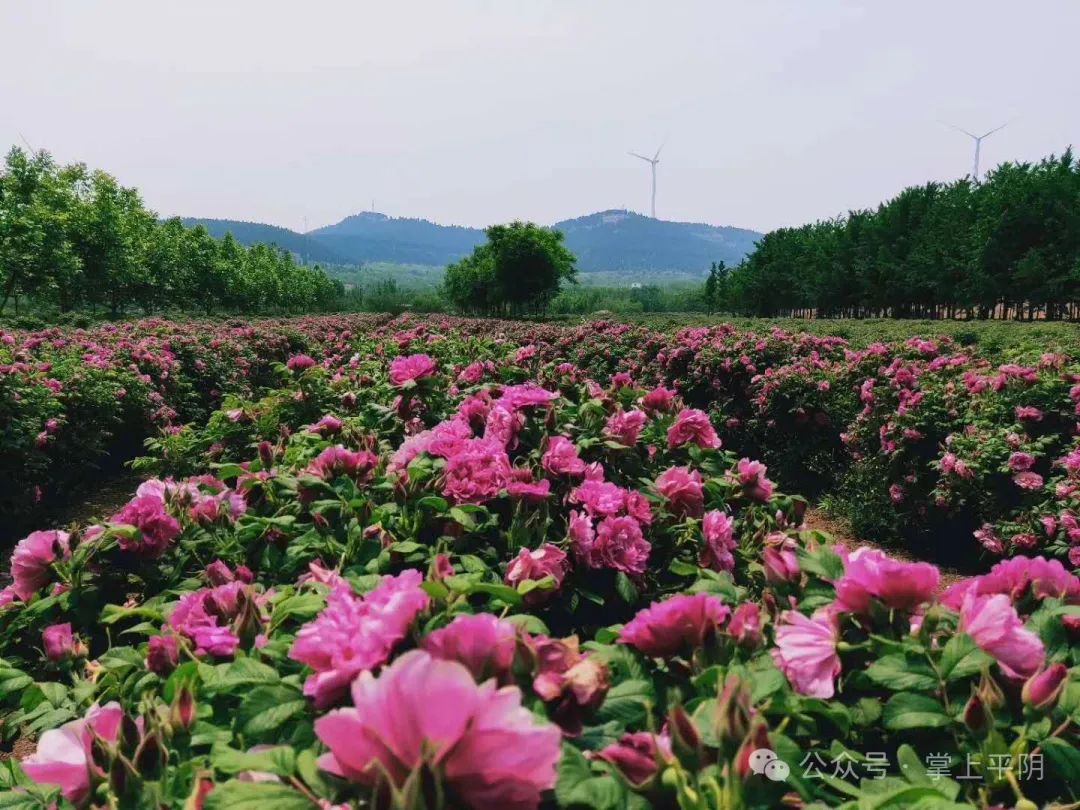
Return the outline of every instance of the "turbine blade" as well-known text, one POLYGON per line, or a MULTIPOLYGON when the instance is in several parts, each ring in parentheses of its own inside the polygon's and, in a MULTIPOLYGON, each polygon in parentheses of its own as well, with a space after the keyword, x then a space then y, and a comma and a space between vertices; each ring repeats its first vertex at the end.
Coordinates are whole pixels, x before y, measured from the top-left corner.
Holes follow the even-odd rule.
POLYGON ((627 152, 631 155, 643 160, 647 162, 652 162, 651 159, 635 152, 627 152))
POLYGON ((999 131, 1008 125, 1011 122, 1007 122, 987 132, 980 137, 981 140, 999 131))
POLYGON ((653 161, 657 161, 660 153, 666 144, 668 139, 667 135, 657 150, 654 156, 653 161))
POLYGON ((974 139, 978 140, 978 136, 975 135, 967 130, 950 123, 943 121, 938 122, 946 126, 962 133, 974 139))

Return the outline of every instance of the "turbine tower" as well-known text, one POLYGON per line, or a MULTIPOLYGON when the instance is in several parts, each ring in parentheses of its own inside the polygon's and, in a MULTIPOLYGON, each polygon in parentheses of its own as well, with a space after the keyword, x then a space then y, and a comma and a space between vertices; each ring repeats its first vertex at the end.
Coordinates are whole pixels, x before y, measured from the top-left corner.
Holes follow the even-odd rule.
POLYGON ((1004 128, 1009 122, 1005 123, 981 135, 976 135, 960 127, 950 124, 946 125, 972 138, 975 142, 974 153, 973 171, 972 176, 973 182, 979 182, 979 169, 981 144, 984 139, 1004 128))
POLYGON ((656 167, 659 161, 659 155, 666 141, 656 150, 655 155, 651 158, 645 156, 634 152, 629 152, 629 154, 642 160, 650 164, 651 170, 651 217, 655 219, 656 215, 655 201, 656 199, 656 167))

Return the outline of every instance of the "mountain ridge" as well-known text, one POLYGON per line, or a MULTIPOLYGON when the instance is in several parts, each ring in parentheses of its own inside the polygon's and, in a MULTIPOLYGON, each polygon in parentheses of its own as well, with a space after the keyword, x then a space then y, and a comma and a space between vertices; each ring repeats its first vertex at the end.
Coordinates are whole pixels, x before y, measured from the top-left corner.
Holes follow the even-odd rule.
MULTIPOLYGON (((659 220, 622 209, 609 209, 554 223, 551 227, 564 233, 566 246, 577 256, 580 272, 656 272, 705 274, 713 260, 735 264, 753 249, 760 232, 729 226, 659 220)), ((347 216, 338 222, 303 233, 265 224, 222 219, 184 218, 185 223, 205 225, 216 237, 230 231, 243 244, 262 242, 276 244, 308 261, 335 264, 361 264, 383 261, 402 264, 445 265, 466 256, 486 238, 483 229, 454 225, 444 225, 420 218, 393 217, 377 212, 362 212, 347 216)))

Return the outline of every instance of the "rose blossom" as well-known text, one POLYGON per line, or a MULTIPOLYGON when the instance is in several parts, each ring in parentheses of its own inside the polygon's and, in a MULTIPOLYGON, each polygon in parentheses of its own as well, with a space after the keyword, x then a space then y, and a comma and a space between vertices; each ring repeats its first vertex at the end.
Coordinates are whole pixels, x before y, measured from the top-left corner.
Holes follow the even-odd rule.
POLYGON ((657 491, 667 500, 669 510, 676 516, 700 517, 703 511, 704 501, 701 474, 696 470, 691 470, 687 467, 672 467, 661 474, 656 481, 657 491))
POLYGON ((59 728, 44 731, 34 753, 21 762, 21 768, 31 780, 38 784, 59 786, 65 799, 79 806, 89 795, 91 784, 91 770, 98 770, 93 763, 91 752, 92 741, 95 736, 111 744, 117 742, 123 713, 119 703, 111 702, 103 706, 92 705, 83 718, 70 721, 59 728))
POLYGON ((733 552, 738 545, 734 537, 734 519, 721 510, 712 510, 704 515, 702 527, 705 542, 699 557, 700 565, 718 571, 732 571, 735 563, 733 552))
POLYGON ((13 581, 12 590, 22 601, 28 601, 36 591, 49 582, 51 565, 57 558, 57 554, 65 558, 70 555, 69 542, 69 533, 62 531, 35 531, 18 542, 11 556, 10 570, 13 581))
POLYGON ((696 409, 682 409, 667 432, 668 448, 673 449, 691 442, 705 449, 716 449, 720 447, 721 443, 707 415, 703 411, 696 409))
POLYGON ((862 614, 869 610, 871 598, 877 598, 889 609, 912 611, 919 605, 932 600, 940 581, 940 573, 936 567, 928 563, 906 563, 895 560, 878 550, 862 546, 846 558, 844 575, 836 583, 837 600, 835 605, 843 611, 862 614))
POLYGON ((1020 678, 1030 677, 1042 667, 1045 657, 1045 649, 1039 637, 1024 626, 1007 596, 1003 594, 984 596, 969 592, 964 596, 960 611, 960 630, 971 636, 979 647, 993 656, 1003 671, 1011 677, 1020 678))
POLYGON ((573 476, 582 476, 585 471, 585 463, 579 457, 577 448, 572 441, 561 435, 551 435, 547 441, 547 448, 541 459, 541 465, 548 473, 554 476, 564 475, 573 476))
POLYGON ((325 708, 332 704, 345 692, 350 681, 360 672, 382 665, 387 661, 394 646, 405 637, 416 615, 427 606, 429 598, 421 588, 422 576, 418 571, 409 569, 396 576, 385 576, 375 588, 362 598, 356 597, 347 586, 339 585, 332 590, 327 599, 327 607, 313 620, 301 628, 289 652, 289 657, 311 667, 314 672, 304 683, 304 694, 313 698, 317 708, 325 708))
POLYGON ((524 581, 541 581, 549 576, 554 580, 551 588, 534 588, 524 596, 525 603, 531 606, 536 606, 547 602, 560 588, 570 566, 566 553, 556 546, 546 543, 536 550, 521 548, 518 554, 507 566, 505 580, 507 585, 516 589, 524 581))
POLYGON ((434 360, 427 354, 416 354, 412 355, 395 357, 391 362, 389 368, 389 380, 392 385, 399 387, 410 381, 420 380, 433 375, 437 370, 437 366, 434 360))
POLYGON ((517 643, 517 629, 513 624, 488 613, 473 615, 459 615, 447 626, 431 633, 422 640, 421 647, 436 658, 455 661, 465 666, 478 681, 494 678, 501 684, 512 683, 512 671, 517 643))
POLYGON ((782 612, 775 634, 776 647, 770 651, 773 659, 797 692, 807 696, 829 699, 835 693, 835 679, 841 671, 841 664, 836 650, 839 637, 836 619, 821 611, 811 619, 793 609, 782 612))
POLYGON ((509 810, 533 810, 539 805, 541 792, 555 786, 555 766, 560 756, 561 733, 554 724, 538 724, 530 711, 521 705, 521 693, 514 685, 499 689, 491 679, 478 686, 469 671, 457 662, 437 660, 422 650, 413 650, 399 657, 376 678, 370 671, 362 672, 352 685, 353 706, 332 711, 315 721, 315 733, 330 750, 318 760, 321 768, 344 779, 373 787, 389 784, 398 789, 426 761, 435 767, 431 771, 466 808, 500 807, 509 810))
POLYGON ((691 595, 678 595, 659 602, 655 602, 648 608, 642 610, 620 631, 619 642, 633 646, 650 657, 668 658, 685 649, 695 650, 726 621, 731 611, 718 597, 703 593, 691 595))

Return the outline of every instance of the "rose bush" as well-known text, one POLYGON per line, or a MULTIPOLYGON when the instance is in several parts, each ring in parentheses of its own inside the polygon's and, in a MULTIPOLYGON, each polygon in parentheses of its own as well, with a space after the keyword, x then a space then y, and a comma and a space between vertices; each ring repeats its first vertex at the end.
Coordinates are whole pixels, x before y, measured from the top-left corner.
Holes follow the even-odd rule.
POLYGON ((343 336, 347 319, 333 319, 335 336, 305 347, 311 362, 279 362, 267 386, 228 394, 205 423, 190 422, 155 439, 139 468, 156 471, 125 507, 96 524, 33 532, 12 553, 12 582, 0 592, 0 695, 5 739, 25 738, 35 753, 0 768, 3 806, 360 807, 774 808, 779 807, 1029 807, 1072 798, 1078 767, 1080 581, 1057 559, 1022 554, 942 591, 934 565, 897 561, 874 549, 845 550, 802 524, 807 502, 774 486, 771 467, 729 449, 736 426, 707 417, 698 387, 684 372, 657 388, 663 370, 692 360, 616 328, 608 349, 556 327, 398 322, 343 336), (761 748, 788 766, 767 768, 761 748))

